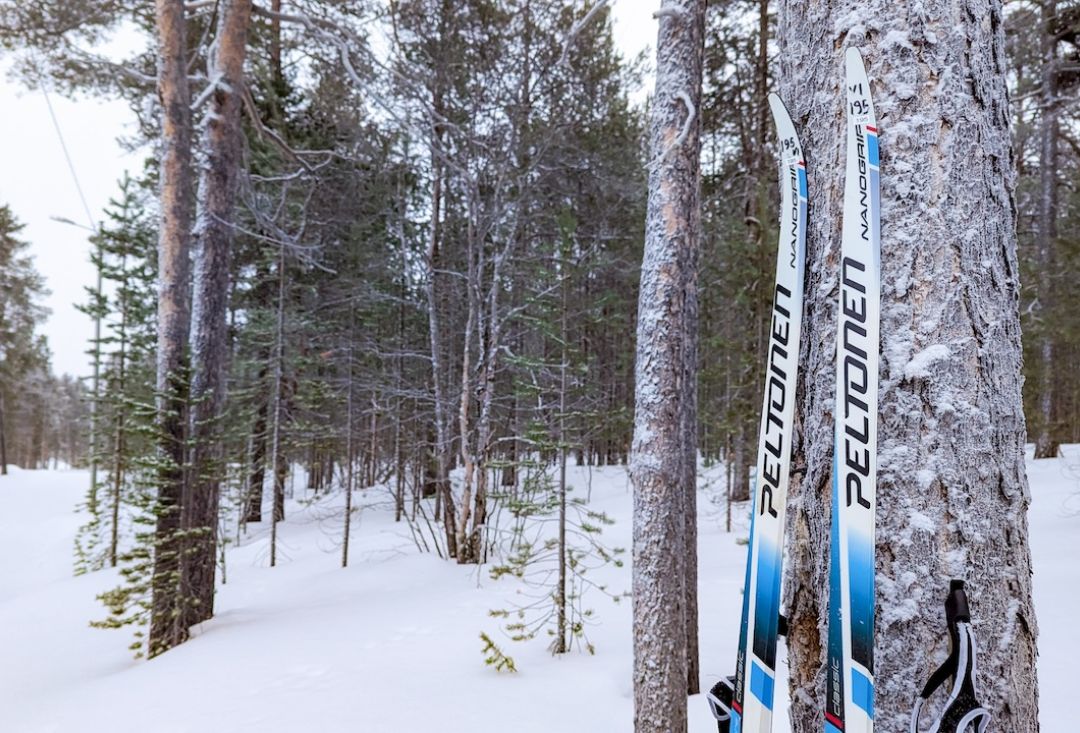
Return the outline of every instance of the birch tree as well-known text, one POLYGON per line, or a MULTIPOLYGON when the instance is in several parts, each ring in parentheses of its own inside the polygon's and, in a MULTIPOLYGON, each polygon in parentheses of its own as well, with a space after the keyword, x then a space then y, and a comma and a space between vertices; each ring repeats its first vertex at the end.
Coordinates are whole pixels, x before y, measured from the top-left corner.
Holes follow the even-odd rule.
POLYGON ((995 730, 1025 733, 1037 730, 1036 633, 1027 527, 1028 487, 1025 472, 1013 161, 1011 154, 1002 7, 996 0, 948 0, 915 10, 885 1, 841 6, 784 1, 779 3, 780 92, 801 122, 816 206, 808 228, 808 273, 801 418, 794 465, 805 465, 805 477, 794 483, 786 604, 791 622, 789 645, 793 730, 820 731, 824 698, 833 417, 838 251, 842 213, 845 114, 842 63, 845 47, 859 47, 867 60, 881 131, 882 339, 877 527, 876 722, 880 731, 907 731, 913 697, 948 651, 941 601, 951 578, 967 579, 980 651, 978 666, 981 703, 993 712, 995 730))
POLYGON ((635 732, 676 733, 687 729, 687 616, 687 604, 686 485, 688 456, 696 457, 695 437, 686 430, 686 411, 694 408, 694 388, 686 362, 695 352, 689 330, 696 329, 696 254, 699 247, 700 108, 705 4, 700 0, 666 0, 658 14, 656 90, 651 109, 649 181, 645 245, 638 310, 636 374, 636 413, 630 466, 634 491, 633 582, 635 732))

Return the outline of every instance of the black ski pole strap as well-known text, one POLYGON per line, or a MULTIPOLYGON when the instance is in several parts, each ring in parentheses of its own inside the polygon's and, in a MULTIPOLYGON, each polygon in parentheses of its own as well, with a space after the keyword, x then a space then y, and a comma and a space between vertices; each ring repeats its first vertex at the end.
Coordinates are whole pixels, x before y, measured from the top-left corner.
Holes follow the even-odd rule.
POLYGON ((932 674, 915 703, 911 718, 910 733, 918 733, 921 714, 928 699, 951 678, 952 682, 948 698, 941 712, 926 733, 984 733, 989 725, 990 713, 978 703, 975 683, 976 671, 976 646, 970 623, 970 614, 962 581, 952 581, 950 592, 945 604, 951 650, 949 656, 941 666, 932 674))
MULTIPOLYGON (((719 680, 706 694, 706 698, 713 716, 717 721, 719 733, 729 733, 732 719, 731 713, 733 708, 741 714, 741 710, 736 702, 735 686, 737 681, 735 676, 728 676, 719 680)), ((778 614, 778 620, 777 635, 787 637, 789 632, 788 618, 782 614, 778 614)))
POLYGON ((728 733, 731 725, 731 711, 735 698, 735 684, 736 678, 731 675, 720 680, 711 688, 706 697, 713 715, 717 722, 718 728, 718 733, 728 733))

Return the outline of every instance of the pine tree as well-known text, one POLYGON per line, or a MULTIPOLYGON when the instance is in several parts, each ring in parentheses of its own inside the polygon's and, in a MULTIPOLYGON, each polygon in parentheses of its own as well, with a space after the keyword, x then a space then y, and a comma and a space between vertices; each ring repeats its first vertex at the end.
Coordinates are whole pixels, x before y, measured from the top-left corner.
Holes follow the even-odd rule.
POLYGON ((882 339, 877 506, 876 723, 880 730, 906 730, 915 693, 947 652, 939 601, 951 578, 966 578, 976 627, 980 700, 994 715, 993 727, 1018 732, 1037 731, 1036 623, 1031 596, 1031 563, 1027 533, 1028 484, 1025 477, 1013 160, 1011 156, 1002 7, 993 0, 952 0, 925 7, 917 16, 888 1, 863 4, 857 12, 787 1, 779 3, 780 93, 800 121, 816 207, 808 227, 807 333, 801 377, 801 435, 796 435, 794 465, 805 464, 806 474, 793 490, 786 603, 790 620, 789 650, 792 697, 790 716, 795 731, 821 731, 825 675, 822 671, 827 598, 836 342, 838 228, 842 217, 842 171, 845 152, 843 58, 846 46, 860 47, 865 57, 881 126, 881 193, 882 339))
POLYGON ((113 567, 117 566, 121 533, 121 508, 134 484, 147 482, 147 477, 139 477, 134 463, 149 450, 142 439, 144 431, 135 423, 147 413, 154 394, 153 368, 156 319, 156 272, 155 231, 146 219, 144 195, 127 175, 119 182, 119 197, 110 201, 104 224, 91 240, 95 247, 91 259, 105 287, 100 291, 87 288, 89 303, 80 309, 105 323, 105 330, 91 349, 102 356, 101 393, 96 397, 95 417, 102 439, 95 448, 95 461, 104 468, 103 481, 89 488, 85 505, 91 520, 81 528, 76 541, 77 568, 82 571, 100 568, 106 562, 113 567))
POLYGON ((47 294, 43 280, 34 267, 32 257, 27 254, 29 243, 18 238, 23 228, 7 205, 0 205, 0 475, 6 475, 9 459, 18 455, 17 462, 29 468, 38 468, 37 461, 27 465, 32 452, 22 448, 12 437, 11 426, 19 423, 11 417, 17 417, 25 397, 20 389, 24 379, 43 370, 47 371, 48 351, 44 340, 36 334, 36 327, 48 313, 39 301, 47 294))
POLYGON ((685 732, 688 671, 688 616, 688 601, 696 602, 686 588, 687 562, 697 558, 686 551, 686 514, 692 514, 688 499, 696 489, 687 486, 688 459, 697 455, 695 434, 687 434, 686 425, 696 425, 696 385, 687 378, 687 365, 695 351, 697 264, 700 230, 700 117, 705 4, 697 0, 666 0, 659 12, 656 95, 651 106, 650 135, 649 199, 638 313, 635 426, 630 470, 634 487, 634 537, 633 556, 635 729, 638 733, 685 732))

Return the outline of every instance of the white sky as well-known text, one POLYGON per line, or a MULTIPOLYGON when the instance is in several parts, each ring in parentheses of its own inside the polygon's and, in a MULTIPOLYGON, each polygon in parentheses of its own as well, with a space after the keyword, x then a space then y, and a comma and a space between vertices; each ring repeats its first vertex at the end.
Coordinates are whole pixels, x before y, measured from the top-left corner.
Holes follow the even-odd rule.
MULTIPOLYGON (((95 273, 89 261, 90 247, 86 230, 52 220, 58 216, 88 227, 87 217, 70 174, 42 92, 28 89, 7 77, 6 68, 0 80, 0 201, 9 205, 18 219, 26 225, 23 238, 31 243, 31 251, 51 293, 45 301, 52 314, 43 329, 51 345, 54 372, 84 376, 89 373, 87 349, 92 330, 91 320, 75 309, 74 304, 87 301, 83 288, 94 284, 95 273)), ((85 98, 72 101, 50 93, 50 98, 92 215, 98 221, 110 197, 115 195, 117 182, 126 169, 135 174, 141 170, 141 156, 127 154, 116 141, 134 123, 125 103, 85 98)), ((628 58, 656 42, 656 22, 651 17, 661 0, 614 0, 612 7, 616 40, 628 58)))

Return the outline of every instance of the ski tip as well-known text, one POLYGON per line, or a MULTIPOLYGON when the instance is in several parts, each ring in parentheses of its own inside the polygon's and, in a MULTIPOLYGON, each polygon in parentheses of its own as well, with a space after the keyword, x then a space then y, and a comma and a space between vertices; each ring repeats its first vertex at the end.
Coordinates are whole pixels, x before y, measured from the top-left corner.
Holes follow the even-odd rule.
POLYGON ((785 165, 794 165, 801 161, 802 157, 801 146, 794 123, 786 106, 778 94, 770 93, 767 98, 772 115, 780 147, 780 154, 781 162, 785 165))
POLYGON ((852 46, 847 48, 845 54, 846 65, 849 71, 854 68, 864 72, 865 73, 863 56, 860 50, 856 47, 852 46))
POLYGON ((769 93, 767 98, 776 128, 781 137, 794 134, 794 126, 789 112, 786 106, 780 97, 775 93, 769 93))
POLYGON ((781 98, 775 93, 769 93, 767 98, 774 120, 779 124, 781 120, 789 120, 790 116, 781 98))
POLYGON ((868 78, 862 53, 857 47, 848 47, 845 53, 845 72, 848 83, 863 81, 868 83, 868 78))
POLYGON ((863 55, 857 47, 848 47, 845 53, 846 94, 847 98, 849 122, 865 125, 876 133, 876 118, 872 98, 869 78, 866 71, 863 55))

